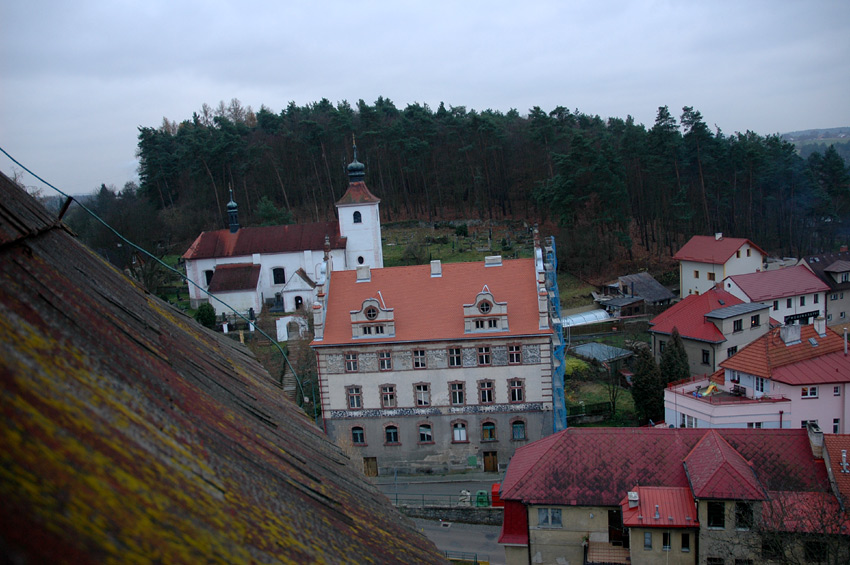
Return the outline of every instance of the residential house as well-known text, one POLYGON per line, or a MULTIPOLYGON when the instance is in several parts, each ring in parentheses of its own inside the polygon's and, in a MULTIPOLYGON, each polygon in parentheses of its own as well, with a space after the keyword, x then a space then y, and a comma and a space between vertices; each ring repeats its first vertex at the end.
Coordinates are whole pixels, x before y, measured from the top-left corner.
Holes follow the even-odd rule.
POLYGON ((662 285, 647 272, 620 276, 616 283, 608 285, 604 288, 605 294, 597 298, 598 302, 611 314, 618 317, 644 314, 649 309, 661 306, 669 305, 674 297, 673 293, 662 285))
POLYGON ((821 317, 811 326, 792 325, 774 329, 742 349, 734 356, 721 363, 721 370, 710 377, 701 377, 689 382, 671 385, 665 392, 665 421, 679 426, 714 428, 718 427, 785 428, 805 427, 808 422, 817 423, 826 433, 845 433, 850 430, 847 424, 850 412, 846 396, 850 391, 850 356, 845 355, 845 343, 840 335, 827 327, 821 317))
POLYGON ((331 272, 328 289, 322 287, 314 313, 315 338, 312 344, 317 356, 323 418, 327 434, 336 441, 350 442, 362 455, 367 474, 388 473, 396 469, 429 471, 483 465, 484 471, 495 471, 511 457, 516 447, 552 433, 552 336, 541 260, 530 259, 503 260, 498 255, 481 262, 424 265, 331 272))
POLYGON ((733 355, 741 348, 766 333, 770 326, 769 306, 758 303, 746 303, 724 290, 714 288, 698 295, 689 295, 651 320, 649 330, 654 358, 659 362, 675 328, 681 336, 689 361, 691 375, 704 375, 714 373, 719 367, 721 362, 733 355))
MULTIPOLYGON (((345 193, 336 203, 338 220, 330 222, 256 227, 239 227, 238 207, 231 197, 228 207, 229 228, 201 233, 183 256, 189 283, 190 304, 194 309, 202 302, 211 302, 218 314, 229 313, 231 309, 215 300, 209 301, 207 293, 220 286, 214 282, 219 265, 238 264, 245 271, 254 264, 260 268, 255 287, 232 289, 227 297, 234 304, 227 303, 241 313, 248 312, 244 304, 255 302, 257 296, 261 305, 288 312, 306 309, 315 299, 315 285, 323 274, 325 252, 331 256, 333 268, 343 270, 363 265, 380 268, 383 262, 379 208, 380 200, 371 193, 364 182, 365 166, 357 160, 356 146, 354 160, 348 167, 349 184, 345 193)), ((239 286, 243 287, 250 281, 243 279, 239 286)))
POLYGON ((0 537, 4 562, 35 563, 159 562, 164 563, 445 563, 445 558, 414 524, 397 511, 334 444, 286 397, 280 385, 240 342, 211 331, 133 283, 76 240, 65 225, 5 176, 0 174, 0 440, 3 461, 0 485, 0 537))
POLYGON ((842 246, 841 251, 834 253, 827 253, 816 255, 809 255, 801 259, 799 264, 804 266, 814 273, 819 279, 829 287, 827 291, 824 306, 827 325, 835 327, 847 327, 850 323, 850 251, 847 250, 847 246, 842 246))
POLYGON ((761 271, 767 254, 748 239, 724 237, 722 233, 718 233, 713 236, 694 236, 672 257, 680 263, 680 294, 682 298, 692 294, 699 294, 707 291, 714 287, 716 283, 732 275, 751 273, 761 271))
POLYGON ((727 277, 723 282, 723 288, 743 301, 752 303, 759 302, 771 305, 770 316, 784 324, 809 324, 817 317, 825 315, 825 297, 829 287, 808 269, 801 265, 781 269, 727 277))
POLYGON ((499 495, 506 505, 500 541, 505 548, 507 564, 546 563, 703 564, 768 562, 782 554, 822 555, 825 550, 850 552, 850 524, 832 492, 822 456, 823 436, 815 429, 773 430, 716 430, 669 428, 571 428, 518 449, 507 470, 499 495), (775 547, 775 533, 780 532, 786 544, 775 547), (832 515, 826 522, 799 519, 832 515), (805 500, 802 506, 787 502, 805 500))

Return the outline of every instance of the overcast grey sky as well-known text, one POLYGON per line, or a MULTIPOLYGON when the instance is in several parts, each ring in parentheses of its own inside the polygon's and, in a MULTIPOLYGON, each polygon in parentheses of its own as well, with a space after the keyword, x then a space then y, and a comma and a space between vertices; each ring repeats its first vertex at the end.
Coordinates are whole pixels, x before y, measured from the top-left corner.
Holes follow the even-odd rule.
MULTIPOLYGON (((327 97, 332 103, 389 97, 399 108, 414 102, 506 111, 515 107, 522 115, 535 105, 548 112, 558 105, 607 118, 630 116, 651 127, 658 107, 667 104, 677 118, 685 104, 697 108, 707 123, 728 133, 752 130, 764 135, 804 129, 850 126, 850 1, 535 1, 515 2, 487 1, 323 1, 6 0, 0 4, 0 146, 35 172, 69 193, 89 193, 103 183, 119 186, 137 178, 135 153, 139 126, 160 126, 163 117, 180 122, 202 107, 235 98, 257 110, 262 104, 277 113, 291 101, 301 106, 327 97)), ((0 170, 10 175, 12 163, 0 154, 0 170)), ((26 185, 39 184, 27 175, 26 185)))

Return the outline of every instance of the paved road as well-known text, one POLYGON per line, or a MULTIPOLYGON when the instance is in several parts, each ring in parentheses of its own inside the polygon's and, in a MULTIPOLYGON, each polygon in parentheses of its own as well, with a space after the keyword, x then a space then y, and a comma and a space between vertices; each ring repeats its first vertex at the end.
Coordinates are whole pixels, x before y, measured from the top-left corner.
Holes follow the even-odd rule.
POLYGON ((506 561, 503 547, 497 543, 501 527, 453 523, 449 524, 419 519, 413 519, 417 526, 442 551, 453 551, 478 554, 479 560, 486 561, 493 565, 504 565, 506 561))

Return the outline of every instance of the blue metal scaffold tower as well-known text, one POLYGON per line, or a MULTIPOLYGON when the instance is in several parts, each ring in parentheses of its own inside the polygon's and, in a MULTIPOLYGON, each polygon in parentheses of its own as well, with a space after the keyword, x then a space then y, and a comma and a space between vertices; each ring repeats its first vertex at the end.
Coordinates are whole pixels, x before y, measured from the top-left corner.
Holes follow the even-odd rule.
POLYGON ((545 286, 548 297, 548 307, 550 320, 555 334, 553 340, 553 373, 552 377, 554 416, 553 421, 554 433, 567 428, 567 414, 565 400, 564 376, 565 368, 565 354, 566 346, 561 318, 560 300, 557 279, 557 263, 555 237, 545 237, 544 254, 545 286))

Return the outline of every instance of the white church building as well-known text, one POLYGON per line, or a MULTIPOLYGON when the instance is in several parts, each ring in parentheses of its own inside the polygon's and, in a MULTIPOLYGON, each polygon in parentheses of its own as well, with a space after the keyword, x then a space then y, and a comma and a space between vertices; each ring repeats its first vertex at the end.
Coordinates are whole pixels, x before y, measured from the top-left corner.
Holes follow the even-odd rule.
POLYGON ((315 299, 317 283, 324 283, 324 254, 328 253, 333 270, 351 270, 358 266, 383 267, 379 201, 365 185, 365 166, 358 161, 355 145, 353 162, 348 165, 349 185, 345 193, 336 204, 338 221, 243 228, 239 226, 237 205, 232 198, 228 204, 229 229, 202 232, 183 256, 188 279, 191 308, 197 308, 201 303, 209 302, 214 306, 217 314, 230 313, 229 309, 216 300, 210 300, 207 291, 245 315, 252 309, 256 314, 266 307, 288 312, 306 310, 315 299))

